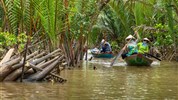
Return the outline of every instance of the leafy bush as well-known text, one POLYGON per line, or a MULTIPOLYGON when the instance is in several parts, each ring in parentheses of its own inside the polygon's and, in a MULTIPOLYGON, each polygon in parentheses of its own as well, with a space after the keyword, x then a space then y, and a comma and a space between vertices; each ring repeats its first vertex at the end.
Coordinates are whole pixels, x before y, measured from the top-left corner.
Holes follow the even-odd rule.
POLYGON ((8 32, 0 32, 0 49, 2 50, 6 48, 7 49, 11 48, 15 46, 18 46, 19 51, 23 51, 21 50, 23 49, 27 39, 27 37, 25 33, 22 33, 17 36, 8 32))
MULTIPOLYGON (((157 39, 155 43, 154 44, 154 45, 159 46, 165 45, 169 46, 173 44, 173 38, 170 32, 167 32, 157 31, 156 34, 154 34, 157 39)), ((156 24, 155 28, 159 30, 163 30, 167 29, 168 31, 168 26, 167 25, 157 24, 156 24)))
POLYGON ((115 54, 116 53, 120 50, 120 48, 117 43, 116 41, 112 41, 111 44, 112 50, 115 54))

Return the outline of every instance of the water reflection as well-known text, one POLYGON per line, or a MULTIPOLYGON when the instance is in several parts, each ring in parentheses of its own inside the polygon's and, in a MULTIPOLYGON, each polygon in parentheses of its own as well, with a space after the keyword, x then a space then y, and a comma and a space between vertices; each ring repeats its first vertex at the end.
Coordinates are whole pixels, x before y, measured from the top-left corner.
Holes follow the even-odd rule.
MULTIPOLYGON (((56 100, 58 98, 58 94, 60 94, 59 85, 57 84, 53 84, 53 85, 49 83, 1 83, 1 96, 2 100, 31 100, 29 99, 34 100, 40 100, 42 99, 47 100, 51 99, 49 100, 56 100)), ((62 91, 61 93, 63 93, 62 91)))
MULTIPOLYGON (((88 62, 90 63, 102 65, 106 67, 112 67, 110 65, 114 58, 110 59, 106 58, 100 59, 102 58, 92 58, 92 60, 88 62)), ((118 67, 125 66, 123 67, 127 66, 126 62, 121 58, 120 58, 116 60, 115 61, 113 65, 114 66, 120 66, 118 67)), ((151 66, 155 67, 156 66, 160 66, 160 62, 156 60, 155 59, 151 65, 151 66)), ((91 59, 92 56, 90 55, 88 55, 87 59, 91 59)))
MULTIPOLYGON (((4 100, 62 100, 105 100, 140 99, 149 99, 147 100, 153 99, 158 100, 163 99, 174 100, 178 99, 178 63, 164 62, 157 64, 150 67, 137 67, 117 66, 109 67, 110 62, 106 59, 94 59, 91 61, 83 63, 83 67, 77 68, 73 70, 65 70, 61 73, 62 77, 66 78, 68 81, 64 84, 40 83, 1 83, 1 89, 0 87, 1 95, 1 99, 4 100), (97 69, 95 70, 93 69, 94 65, 97 69)), ((124 62, 121 62, 121 65, 124 64, 124 62)))

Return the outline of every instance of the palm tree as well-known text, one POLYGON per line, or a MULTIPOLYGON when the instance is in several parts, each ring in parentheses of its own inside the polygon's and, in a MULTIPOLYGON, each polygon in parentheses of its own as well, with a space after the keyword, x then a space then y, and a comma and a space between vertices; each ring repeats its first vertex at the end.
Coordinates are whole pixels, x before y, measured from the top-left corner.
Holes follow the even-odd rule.
POLYGON ((177 17, 178 13, 178 2, 175 0, 145 0, 147 1, 139 0, 77 0, 1 0, 1 6, 3 9, 4 14, 2 27, 4 31, 8 31, 13 34, 17 36, 23 32, 32 37, 31 44, 41 41, 47 40, 41 45, 48 44, 52 44, 43 46, 43 48, 49 48, 49 51, 59 47, 63 48, 66 57, 69 65, 73 66, 82 59, 84 53, 83 50, 86 46, 95 44, 102 38, 103 34, 108 36, 109 39, 113 41, 117 41, 118 45, 121 46, 124 44, 122 40, 128 35, 133 33, 133 27, 143 26, 141 30, 139 30, 140 36, 152 36, 149 34, 144 34, 149 32, 154 33, 160 33, 153 35, 156 37, 170 34, 172 40, 174 40, 175 49, 176 51, 176 43, 178 43, 176 38, 178 30, 176 23, 178 21, 177 17), (159 28, 155 31, 153 32, 144 26, 146 26, 150 26, 156 29, 155 25, 156 26, 160 24, 163 25, 168 32, 169 33, 161 33, 159 28), (77 45, 73 48, 74 41, 77 45))

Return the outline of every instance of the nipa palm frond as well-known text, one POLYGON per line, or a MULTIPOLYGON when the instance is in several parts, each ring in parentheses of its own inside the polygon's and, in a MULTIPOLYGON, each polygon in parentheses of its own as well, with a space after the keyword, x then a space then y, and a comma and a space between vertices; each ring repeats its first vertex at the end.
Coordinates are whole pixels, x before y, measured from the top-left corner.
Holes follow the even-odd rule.
POLYGON ((18 27, 21 17, 20 1, 18 0, 5 0, 5 5, 7 9, 7 14, 6 15, 8 19, 8 22, 10 26, 10 32, 15 34, 18 35, 18 27))

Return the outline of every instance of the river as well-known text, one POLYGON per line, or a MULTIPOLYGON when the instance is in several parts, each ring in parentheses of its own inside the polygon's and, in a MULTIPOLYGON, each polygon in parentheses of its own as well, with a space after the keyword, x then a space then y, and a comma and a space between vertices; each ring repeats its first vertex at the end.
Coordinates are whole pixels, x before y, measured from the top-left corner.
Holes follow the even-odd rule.
POLYGON ((53 82, 45 83, 46 82, 40 83, 18 83, 12 82, 14 83, 4 82, 0 83, 1 84, 0 91, 0 100, 178 100, 178 62, 164 62, 166 61, 158 62, 154 62, 151 67, 137 67, 135 66, 131 67, 125 66, 125 62, 116 62, 115 66, 111 67, 109 66, 110 62, 108 59, 92 59, 91 61, 85 62, 79 67, 73 69, 67 70, 62 71, 60 75, 68 80, 65 84, 51 83, 53 82))

